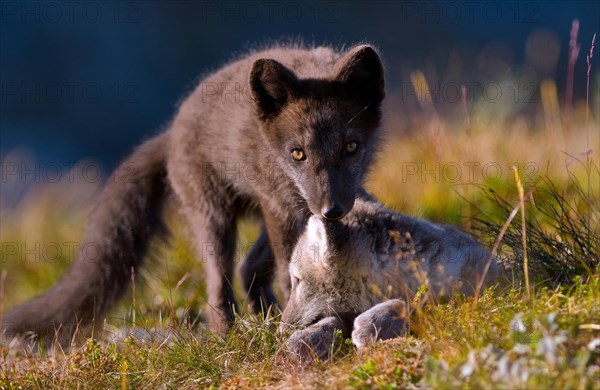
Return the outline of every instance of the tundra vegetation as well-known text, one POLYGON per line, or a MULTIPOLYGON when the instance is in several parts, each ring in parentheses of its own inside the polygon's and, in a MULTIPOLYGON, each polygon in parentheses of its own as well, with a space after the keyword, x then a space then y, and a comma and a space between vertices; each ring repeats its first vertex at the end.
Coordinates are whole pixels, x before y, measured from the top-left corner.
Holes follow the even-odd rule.
MULTIPOLYGON (((457 295, 446 303, 428 304, 424 288, 408 303, 412 313, 408 335, 358 350, 340 335, 331 344, 331 358, 303 366, 286 354, 283 347, 289 334, 278 332, 279 316, 256 317, 246 306, 241 308, 232 331, 224 337, 207 331, 197 310, 206 302, 202 264, 197 261, 177 210, 167 210, 171 238, 157 238, 140 274, 132 276, 134 286, 107 319, 102 335, 79 341, 66 351, 59 347, 33 354, 22 348, 0 347, 0 388, 192 388, 213 386, 227 388, 288 387, 375 388, 600 388, 600 230, 599 105, 600 77, 592 68, 588 100, 563 101, 553 79, 537 79, 528 101, 514 94, 514 86, 530 87, 523 75, 506 73, 497 84, 503 94, 497 101, 466 88, 450 112, 435 111, 437 103, 425 91, 432 82, 418 70, 409 75, 416 104, 412 113, 400 109, 410 97, 391 90, 384 109, 388 138, 369 177, 367 189, 389 207, 423 218, 455 224, 472 233, 496 253, 511 279, 503 286, 483 291, 478 298, 457 295)), ((45 182, 32 183, 16 206, 3 205, 1 223, 2 267, 0 292, 1 312, 40 293, 53 285, 74 260, 72 249, 81 236, 94 197, 101 183, 83 180, 79 171, 55 183, 45 182)), ((241 222, 238 258, 242 257, 260 232, 255 220, 241 222)), ((16 152, 6 156, 5 163, 25 158, 16 152)), ((234 285, 241 300, 241 285, 234 285)), ((10 183, 3 183, 3 196, 10 183)))

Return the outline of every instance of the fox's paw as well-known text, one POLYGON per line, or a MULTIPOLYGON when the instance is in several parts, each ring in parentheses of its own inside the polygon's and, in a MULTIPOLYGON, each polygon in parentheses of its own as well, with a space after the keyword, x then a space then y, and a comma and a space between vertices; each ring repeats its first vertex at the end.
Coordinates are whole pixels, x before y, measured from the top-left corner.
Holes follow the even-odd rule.
POLYGON ((343 329, 343 321, 337 317, 326 317, 318 322, 307 327, 307 328, 294 332, 286 342, 285 344, 287 351, 297 356, 300 361, 307 364, 313 361, 315 358, 326 359, 330 357, 334 342, 334 334, 336 329, 343 329))
POLYGON ((370 309, 364 312, 355 319, 352 334, 352 340, 355 345, 360 348, 373 343, 377 340, 385 340, 405 335, 407 330, 408 318, 408 312, 407 307, 404 301, 400 299, 393 299, 376 305, 370 309))

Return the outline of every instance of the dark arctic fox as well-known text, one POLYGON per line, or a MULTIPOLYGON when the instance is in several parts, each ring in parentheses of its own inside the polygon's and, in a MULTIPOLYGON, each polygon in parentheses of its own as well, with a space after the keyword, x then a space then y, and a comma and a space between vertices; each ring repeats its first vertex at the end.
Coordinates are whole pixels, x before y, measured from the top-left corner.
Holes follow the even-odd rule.
POLYGON ((312 353, 325 358, 329 352, 335 329, 339 329, 348 336, 352 336, 353 343, 360 348, 379 339, 386 339, 405 334, 408 322, 407 306, 422 285, 427 286, 427 297, 432 299, 449 298, 457 291, 469 295, 475 292, 479 283, 486 286, 495 281, 498 274, 498 265, 490 256, 489 252, 472 237, 452 226, 436 224, 387 209, 379 203, 366 197, 360 197, 351 212, 338 221, 324 221, 311 216, 298 242, 289 264, 292 287, 290 298, 282 316, 282 326, 293 325, 303 328, 292 335, 287 344, 292 351, 309 360, 312 353))
POLYGON ((281 46, 252 53, 206 77, 182 103, 167 131, 142 144, 116 171, 127 169, 127 174, 113 175, 103 190, 92 214, 81 247, 93 242, 101 255, 91 262, 81 252, 68 273, 45 294, 13 309, 4 317, 3 330, 5 335, 58 333, 60 341, 67 341, 76 326, 102 322, 105 314, 126 289, 132 270, 139 266, 148 248, 148 241, 160 226, 162 206, 169 194, 174 193, 190 226, 199 255, 206 263, 209 325, 214 331, 225 332, 231 324, 235 308, 232 280, 237 218, 253 209, 260 212, 265 228, 241 270, 243 282, 256 309, 277 303, 271 287, 275 267, 281 275, 278 279, 285 292, 289 282, 287 263, 299 233, 298 227, 311 214, 327 219, 338 219, 350 212, 379 137, 380 105, 384 97, 383 67, 377 51, 369 45, 358 45, 342 53, 327 47, 301 47, 281 46))

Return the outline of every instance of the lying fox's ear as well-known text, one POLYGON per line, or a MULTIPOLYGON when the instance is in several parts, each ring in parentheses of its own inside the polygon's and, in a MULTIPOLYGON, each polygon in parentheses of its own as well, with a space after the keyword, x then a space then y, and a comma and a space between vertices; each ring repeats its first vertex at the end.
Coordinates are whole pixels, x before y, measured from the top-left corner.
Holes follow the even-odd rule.
POLYGON ((297 88, 298 80, 294 73, 276 60, 270 59, 260 59, 255 61, 252 67, 249 80, 252 97, 256 104, 259 117, 264 120, 277 115, 283 107, 293 96, 297 88))
POLYGON ((366 45, 360 45, 351 49, 340 59, 336 65, 334 74, 336 80, 346 83, 352 94, 358 99, 367 103, 376 104, 381 102, 385 96, 384 85, 384 74, 382 62, 378 54, 372 46, 366 45))

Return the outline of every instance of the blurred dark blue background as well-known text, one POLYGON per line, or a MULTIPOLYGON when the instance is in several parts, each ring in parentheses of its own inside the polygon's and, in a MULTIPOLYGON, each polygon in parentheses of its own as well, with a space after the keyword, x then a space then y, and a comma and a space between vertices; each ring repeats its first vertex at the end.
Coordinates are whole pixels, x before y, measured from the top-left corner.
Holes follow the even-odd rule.
POLYGON ((341 45, 366 40, 379 46, 386 58, 388 90, 393 92, 402 85, 405 70, 425 69, 449 47, 478 52, 491 42, 502 42, 514 52, 514 64, 522 64, 527 37, 535 30, 546 29, 560 38, 560 53, 557 64, 547 76, 556 80, 561 92, 564 84, 569 33, 574 17, 580 20, 579 40, 581 47, 576 73, 576 95, 582 96, 585 73, 585 58, 593 32, 600 28, 600 7, 598 1, 453 1, 449 2, 401 1, 265 1, 229 2, 207 1, 18 1, 2 0, 0 8, 0 123, 2 156, 20 146, 28 147, 40 162, 73 163, 84 157, 96 158, 109 170, 138 143, 160 129, 173 115, 177 103, 203 73, 214 69, 254 44, 285 37, 303 37, 306 41, 341 45))

